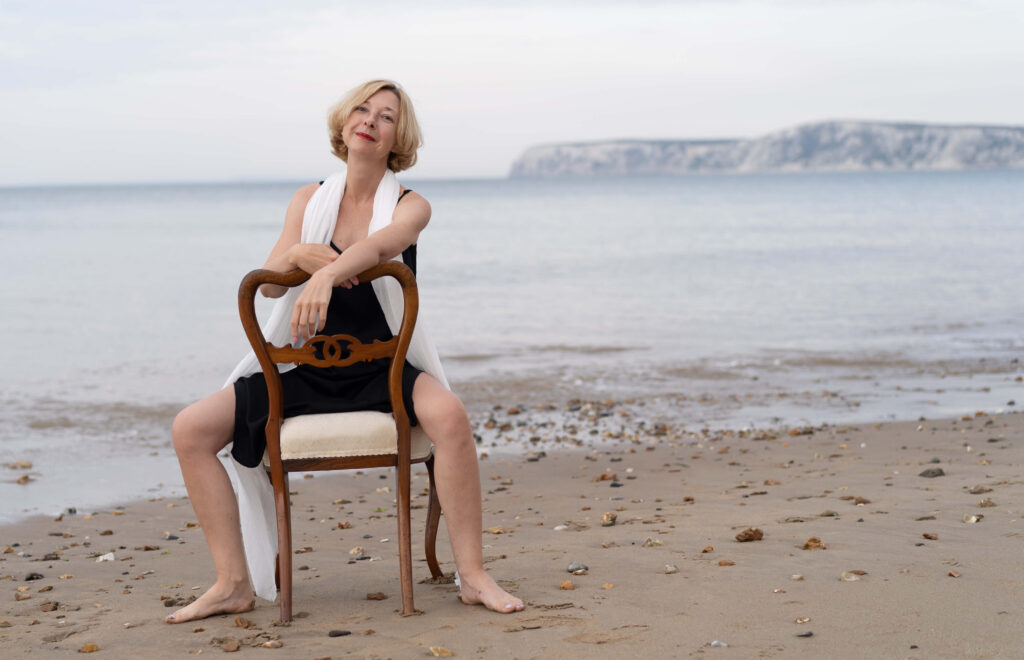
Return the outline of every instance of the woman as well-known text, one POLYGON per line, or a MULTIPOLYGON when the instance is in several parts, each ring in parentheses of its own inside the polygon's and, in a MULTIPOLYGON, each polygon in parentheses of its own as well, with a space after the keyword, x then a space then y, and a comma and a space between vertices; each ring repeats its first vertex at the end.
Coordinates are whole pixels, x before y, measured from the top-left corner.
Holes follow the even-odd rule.
MULTIPOLYGON (((284 229, 263 268, 284 272, 298 267, 312 275, 293 306, 289 324, 293 341, 301 341, 326 328, 359 326, 351 334, 388 332, 381 324, 382 311, 369 285, 359 285, 356 274, 398 255, 409 256, 432 213, 424 197, 404 189, 386 226, 369 234, 376 193, 389 182, 396 187, 393 173, 414 165, 421 136, 410 101, 398 85, 389 81, 371 81, 351 91, 331 112, 329 122, 333 152, 347 164, 347 171, 322 185, 310 184, 296 192, 287 210, 284 229), (321 208, 327 188, 334 182, 342 192, 329 245, 300 242, 307 208, 321 208)), ((197 600, 167 617, 169 623, 180 623, 222 613, 245 612, 255 607, 255 593, 249 579, 238 508, 227 472, 216 454, 233 441, 232 455, 244 465, 257 464, 264 450, 261 422, 266 420, 266 389, 261 374, 252 374, 184 409, 175 419, 172 434, 189 497, 208 542, 217 572, 217 582, 197 600)), ((458 398, 438 379, 407 364, 403 380, 407 408, 435 445, 435 479, 461 583, 461 600, 503 613, 521 610, 524 603, 501 589, 483 569, 481 543, 481 498, 476 450, 466 412, 458 398)), ((386 385, 386 365, 364 365, 367 370, 335 372, 332 382, 316 381, 302 366, 282 375, 284 386, 302 412, 323 412, 370 408, 390 410, 386 385)), ((275 298, 285 294, 284 288, 264 284, 262 294, 275 298)))

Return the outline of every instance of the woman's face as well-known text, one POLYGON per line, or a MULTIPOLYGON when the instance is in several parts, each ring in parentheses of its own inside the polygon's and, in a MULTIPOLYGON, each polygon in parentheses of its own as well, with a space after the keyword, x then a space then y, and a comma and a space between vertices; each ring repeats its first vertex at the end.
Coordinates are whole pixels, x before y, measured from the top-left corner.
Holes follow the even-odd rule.
POLYGON ((353 111, 343 127, 342 135, 349 152, 349 159, 354 154, 364 157, 387 159, 395 145, 399 105, 399 100, 396 94, 390 90, 380 90, 353 111))

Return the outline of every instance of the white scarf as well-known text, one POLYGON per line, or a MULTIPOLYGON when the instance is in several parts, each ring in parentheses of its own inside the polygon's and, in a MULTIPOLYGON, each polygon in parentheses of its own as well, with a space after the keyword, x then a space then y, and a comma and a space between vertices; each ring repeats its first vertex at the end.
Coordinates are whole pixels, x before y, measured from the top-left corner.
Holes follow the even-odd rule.
MULTIPOLYGON (((251 581, 257 595, 269 601, 276 600, 277 590, 274 577, 277 548, 276 514, 272 487, 264 467, 247 468, 230 459, 225 464, 237 492, 242 535, 251 581)), ((301 235, 301 243, 328 243, 333 235, 345 186, 347 171, 343 170, 328 177, 310 199, 304 213, 301 235)), ((422 322, 417 322, 407 355, 409 363, 429 374, 450 389, 434 345, 423 327, 422 322)), ((400 192, 400 186, 394 173, 388 168, 376 190, 368 235, 390 225, 400 192)), ((275 303, 270 317, 262 329, 266 339, 276 345, 288 344, 290 339, 290 320, 294 304, 304 285, 292 288, 275 303)), ((398 333, 403 311, 403 297, 400 285, 391 277, 381 277, 371 283, 392 333, 398 333)), ((230 385, 239 378, 260 371, 254 352, 250 351, 235 368, 225 384, 230 385)), ((288 371, 293 365, 279 365, 280 372, 288 371)), ((401 261, 401 254, 392 259, 401 261)))

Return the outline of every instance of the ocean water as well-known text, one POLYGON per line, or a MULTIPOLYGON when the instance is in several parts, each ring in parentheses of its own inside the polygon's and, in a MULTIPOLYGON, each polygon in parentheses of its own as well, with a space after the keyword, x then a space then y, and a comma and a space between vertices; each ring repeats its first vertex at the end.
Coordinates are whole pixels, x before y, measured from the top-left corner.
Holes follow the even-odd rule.
MULTIPOLYGON (((1010 409, 1022 403, 1024 333, 1024 171, 986 172, 718 176, 551 180, 405 181, 432 202, 434 217, 419 243, 421 319, 429 325, 457 391, 478 414, 497 404, 563 403, 571 398, 642 400, 649 414, 695 427, 881 421, 1010 409)), ((0 518, 98 505, 123 498, 183 491, 170 445, 169 422, 182 406, 218 388, 247 347, 237 319, 236 290, 242 275, 262 263, 279 233, 289 197, 302 182, 247 184, 0 188, 0 242, 3 368, 0 374, 0 466, 18 460, 32 461, 32 483, 14 484, 21 471, 0 471, 0 518)))

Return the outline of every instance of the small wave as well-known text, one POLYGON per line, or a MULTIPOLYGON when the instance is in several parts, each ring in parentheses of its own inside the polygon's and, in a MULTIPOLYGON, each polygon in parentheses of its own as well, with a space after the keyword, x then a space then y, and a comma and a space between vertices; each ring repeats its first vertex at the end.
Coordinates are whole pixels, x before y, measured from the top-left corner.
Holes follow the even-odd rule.
POLYGON ((633 350, 646 350, 646 347, 639 346, 635 347, 612 346, 555 344, 555 345, 536 346, 529 349, 529 351, 542 352, 570 353, 590 355, 597 354, 605 354, 625 352, 633 350))
POLYGON ((15 426, 23 426, 34 431, 70 431, 90 436, 117 435, 133 429, 151 431, 158 429, 169 429, 174 417, 183 406, 176 403, 142 404, 131 402, 95 402, 73 401, 45 398, 32 401, 20 401, 16 407, 9 409, 7 421, 15 426))
POLYGON ((502 355, 498 353, 482 353, 480 354, 450 355, 445 356, 445 361, 469 362, 486 361, 500 358, 502 355))

